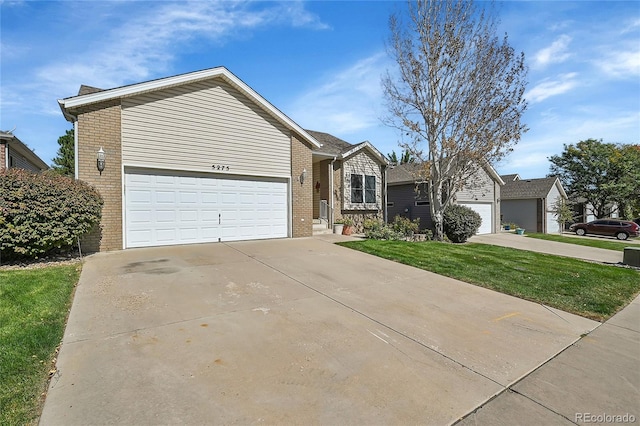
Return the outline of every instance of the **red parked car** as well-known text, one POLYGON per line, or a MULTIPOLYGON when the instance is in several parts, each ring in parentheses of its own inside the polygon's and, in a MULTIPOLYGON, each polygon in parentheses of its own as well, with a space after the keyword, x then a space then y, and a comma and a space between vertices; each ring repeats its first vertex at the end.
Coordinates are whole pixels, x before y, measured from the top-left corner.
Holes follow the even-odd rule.
POLYGON ((609 236, 614 236, 620 240, 625 240, 631 237, 638 237, 640 233, 640 226, 634 222, 615 219, 598 219, 587 223, 577 223, 570 226, 569 230, 580 236, 587 234, 591 234, 609 236))

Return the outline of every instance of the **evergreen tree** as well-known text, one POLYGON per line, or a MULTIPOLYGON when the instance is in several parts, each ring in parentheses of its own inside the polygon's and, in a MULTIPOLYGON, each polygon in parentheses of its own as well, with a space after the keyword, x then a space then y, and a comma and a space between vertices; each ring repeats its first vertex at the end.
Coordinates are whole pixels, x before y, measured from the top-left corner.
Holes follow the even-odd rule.
POLYGON ((58 138, 59 150, 58 148, 57 157, 54 158, 52 167, 57 173, 73 177, 75 174, 75 163, 74 140, 74 128, 66 131, 65 135, 58 138))

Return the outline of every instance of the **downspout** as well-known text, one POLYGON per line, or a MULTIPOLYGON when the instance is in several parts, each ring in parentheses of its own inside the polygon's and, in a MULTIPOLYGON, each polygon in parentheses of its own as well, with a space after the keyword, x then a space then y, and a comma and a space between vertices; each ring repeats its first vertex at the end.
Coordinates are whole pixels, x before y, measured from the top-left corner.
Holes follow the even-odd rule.
POLYGON ((388 223, 388 217, 387 196, 388 194, 387 189, 388 191, 387 182, 387 173, 388 167, 382 163, 381 168, 382 166, 383 185, 384 191, 382 199, 383 205, 383 223, 388 223))
POLYGON ((79 162, 78 145, 79 147, 78 140, 78 124, 77 117, 74 117, 73 125, 74 127, 74 176, 77 181, 79 178, 79 162))
POLYGON ((329 221, 328 226, 331 228, 334 222, 334 183, 333 179, 334 173, 334 163, 338 157, 334 156, 329 166, 330 170, 329 171, 329 181, 330 195, 329 200, 330 198, 329 211, 329 221))

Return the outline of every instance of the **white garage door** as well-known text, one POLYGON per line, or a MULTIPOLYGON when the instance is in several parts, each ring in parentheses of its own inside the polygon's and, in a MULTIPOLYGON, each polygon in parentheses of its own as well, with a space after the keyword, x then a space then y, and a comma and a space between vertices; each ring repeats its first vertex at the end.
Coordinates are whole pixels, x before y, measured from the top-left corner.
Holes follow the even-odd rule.
POLYGON ((492 220, 493 222, 492 213, 492 209, 491 204, 484 203, 476 204, 469 204, 459 203, 462 205, 470 208, 477 212, 482 218, 482 223, 477 233, 478 234, 487 234, 492 233, 492 220))
POLYGON ((557 214, 553 212, 547 210, 546 215, 546 232, 549 233, 559 233, 560 231, 560 226, 557 220, 557 214))
POLYGON ((279 238, 288 236, 287 182, 283 180, 244 179, 168 173, 155 172, 130 172, 125 174, 125 224, 126 247, 139 247, 240 240, 279 238))

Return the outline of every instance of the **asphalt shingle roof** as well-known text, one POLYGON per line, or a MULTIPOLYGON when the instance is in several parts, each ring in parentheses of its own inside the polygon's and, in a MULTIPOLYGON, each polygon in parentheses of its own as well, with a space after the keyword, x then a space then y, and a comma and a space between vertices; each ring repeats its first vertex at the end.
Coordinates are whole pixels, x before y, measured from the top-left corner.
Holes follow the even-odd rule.
POLYGON ((317 150, 320 152, 333 155, 339 155, 353 148, 355 146, 349 143, 330 134, 322 132, 304 129, 323 146, 317 150))
POLYGON ((545 198, 555 183, 557 179, 556 177, 552 177, 532 179, 509 180, 508 177, 513 175, 505 175, 500 177, 506 182, 501 188, 500 195, 502 199, 518 199, 541 198, 545 198))
POLYGON ((420 169, 420 165, 413 163, 405 163, 397 166, 389 167, 387 174, 387 180, 388 184, 409 183, 414 183, 419 175, 420 169))
POLYGON ((81 85, 78 94, 78 96, 104 91, 104 89, 102 89, 86 85, 81 85))
POLYGON ((505 183, 514 181, 519 175, 517 174, 508 174, 506 175, 502 175, 500 176, 505 183))

